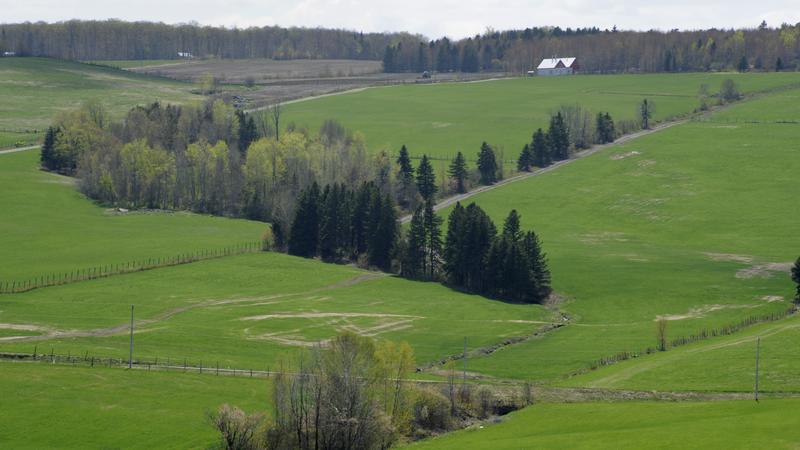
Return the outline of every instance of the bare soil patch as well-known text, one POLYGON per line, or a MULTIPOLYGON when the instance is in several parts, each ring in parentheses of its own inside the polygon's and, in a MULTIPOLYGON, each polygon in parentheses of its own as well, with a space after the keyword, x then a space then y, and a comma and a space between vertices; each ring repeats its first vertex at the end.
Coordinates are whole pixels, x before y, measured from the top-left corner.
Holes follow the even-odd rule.
POLYGON ((791 269, 793 263, 789 262, 784 263, 772 263, 756 264, 748 268, 742 269, 736 272, 736 278, 748 279, 751 278, 771 278, 775 272, 783 272, 788 273, 791 269))
POLYGON ((683 314, 661 315, 655 317, 654 321, 662 320, 666 320, 670 321, 692 319, 704 317, 706 314, 725 309, 748 309, 760 307, 760 305, 729 305, 713 304, 711 305, 706 305, 690 309, 687 313, 683 314))
POLYGON ((628 158, 634 156, 640 155, 641 153, 637 151, 630 151, 630 152, 614 154, 609 157, 612 160, 620 160, 628 158))

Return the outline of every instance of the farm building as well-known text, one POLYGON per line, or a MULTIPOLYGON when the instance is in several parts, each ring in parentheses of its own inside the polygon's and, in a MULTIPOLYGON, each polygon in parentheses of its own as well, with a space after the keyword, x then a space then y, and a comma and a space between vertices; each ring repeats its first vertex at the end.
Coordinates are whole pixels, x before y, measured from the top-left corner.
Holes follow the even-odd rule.
POLYGON ((575 73, 579 68, 577 59, 573 57, 567 58, 551 58, 543 59, 537 68, 537 74, 543 76, 547 76, 570 75, 575 73))

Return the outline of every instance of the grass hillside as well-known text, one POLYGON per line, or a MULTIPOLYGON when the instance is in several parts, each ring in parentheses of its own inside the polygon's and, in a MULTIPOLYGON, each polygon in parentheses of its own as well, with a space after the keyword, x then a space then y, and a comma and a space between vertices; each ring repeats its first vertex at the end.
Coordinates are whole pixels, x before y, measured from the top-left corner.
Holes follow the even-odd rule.
POLYGON ((546 128, 551 114, 561 106, 578 104, 592 113, 609 111, 615 120, 636 118, 638 104, 645 98, 655 103, 654 119, 659 120, 690 112, 699 106, 698 91, 704 83, 711 92, 716 92, 725 78, 732 78, 743 92, 753 92, 800 82, 798 73, 695 73, 690 74, 663 74, 520 78, 487 82, 429 85, 413 85, 376 88, 289 105, 285 109, 283 121, 316 129, 325 119, 337 119, 350 129, 364 132, 371 150, 386 149, 394 153, 405 143, 411 154, 419 156, 424 154, 450 158, 458 151, 463 151, 467 158, 475 159, 482 141, 503 147, 505 160, 515 160, 524 144, 530 141, 532 132, 538 127, 546 128))
POLYGON ((3 296, 3 309, 0 313, 0 350, 32 353, 36 347, 41 352, 64 354, 86 354, 111 357, 127 357, 130 304, 136 307, 136 354, 137 358, 204 361, 207 367, 219 361, 222 366, 259 369, 273 368, 287 352, 293 353, 347 330, 379 338, 408 341, 414 348, 418 363, 427 363, 462 351, 465 336, 471 349, 491 345, 508 337, 531 334, 551 315, 537 305, 513 305, 455 292, 436 283, 421 283, 285 255, 269 253, 232 257, 36 290, 26 293, 3 296), (32 332, 19 333, 20 324, 32 332))
POLYGON ((800 432, 793 425, 800 410, 800 399, 767 400, 758 403, 751 401, 675 402, 657 403, 653 402, 587 403, 563 404, 540 404, 512 414, 499 424, 472 428, 429 440, 407 447, 415 449, 515 449, 524 448, 571 449, 668 449, 672 448, 695 449, 721 448, 730 449, 748 449, 761 448, 782 449, 795 448, 800 436, 800 432))
POLYGON ((271 390, 268 380, 194 374, 135 371, 115 369, 0 362, 0 396, 3 400, 0 410, 0 446, 19 449, 70 448, 208 448, 217 442, 217 435, 207 419, 207 413, 215 411, 224 403, 235 404, 249 412, 270 412, 268 405, 271 390))
POLYGON ((743 317, 781 311, 788 307, 793 291, 787 268, 800 252, 800 239, 795 232, 800 213, 792 204, 800 158, 795 144, 799 125, 767 123, 716 123, 729 117, 763 120, 760 115, 785 117, 794 111, 785 96, 798 94, 794 91, 733 107, 708 122, 686 124, 602 152, 549 173, 483 194, 472 198, 499 222, 513 207, 521 212, 523 227, 533 228, 540 234, 551 263, 555 289, 567 299, 560 307, 572 317, 573 323, 539 340, 529 341, 471 362, 472 370, 508 377, 557 378, 602 356, 656 346, 655 319, 667 317, 669 339, 738 322, 743 317))
POLYGON ((0 260, 0 281, 24 280, 51 273, 61 273, 108 264, 119 264, 156 257, 170 257, 199 250, 217 249, 240 243, 258 241, 265 228, 263 223, 183 213, 157 213, 149 212, 118 214, 92 203, 75 189, 73 179, 38 170, 39 151, 32 150, 0 155, 0 209, 3 213, 3 219, 0 223, 0 246, 3 250, 3 256, 0 260))
POLYGON ((119 117, 134 106, 158 101, 180 104, 199 102, 203 97, 189 93, 193 85, 170 80, 137 74, 108 67, 94 66, 75 62, 44 58, 0 58, 0 113, 0 148, 10 147, 18 143, 33 143, 43 135, 43 131, 58 114, 75 108, 85 101, 96 100, 103 104, 114 117, 119 117))

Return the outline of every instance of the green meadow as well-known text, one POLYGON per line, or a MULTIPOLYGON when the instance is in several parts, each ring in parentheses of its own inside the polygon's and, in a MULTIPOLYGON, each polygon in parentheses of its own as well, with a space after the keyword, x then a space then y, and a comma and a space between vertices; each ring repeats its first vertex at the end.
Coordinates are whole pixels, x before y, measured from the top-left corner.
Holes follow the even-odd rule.
POLYGON ((109 67, 94 66, 75 62, 45 58, 0 58, 0 113, 0 148, 14 146, 16 142, 28 143, 38 141, 43 132, 59 114, 76 108, 83 102, 97 100, 115 117, 120 117, 134 106, 158 101, 176 104, 196 103, 202 101, 202 96, 191 94, 193 88, 191 84, 124 71, 109 67))
MULTIPOLYGON (((742 317, 786 310, 794 290, 787 271, 800 249, 800 240, 795 233, 800 211, 791 207, 800 161, 796 141, 800 125, 702 122, 677 126, 574 162, 557 170, 473 197, 498 222, 514 207, 522 214, 522 224, 539 232, 550 260, 555 290, 565 298, 560 308, 573 318, 571 324, 538 340, 532 340, 471 362, 472 370, 505 377, 552 379, 588 366, 589 361, 624 351, 637 351, 656 346, 655 322, 660 316, 668 319, 668 339, 738 322, 742 317)), ((792 110, 785 96, 797 94, 793 91, 735 106, 716 117, 738 116, 758 120, 762 110, 774 115, 792 110)))
POLYGON ((671 448, 694 449, 788 449, 795 448, 800 440, 800 432, 795 425, 800 408, 800 399, 767 399, 760 402, 748 401, 578 403, 558 404, 537 404, 505 417, 501 423, 476 427, 421 442, 406 448, 417 449, 512 449, 529 448, 566 449, 667 449, 671 448))
POLYGON ((164 372, 81 366, 73 367, 41 363, 20 363, 0 362, 0 423, 0 446, 19 449, 112 448, 211 448, 217 441, 217 434, 208 421, 208 413, 214 412, 224 403, 234 404, 249 412, 270 413, 269 401, 271 394, 269 381, 265 379, 164 372))
POLYGON ((0 246, 3 256, 0 260, 0 282, 25 280, 45 274, 62 273, 109 264, 120 264, 152 258, 165 258, 195 251, 217 249, 259 240, 266 226, 261 223, 185 213, 157 212, 140 212, 118 213, 94 204, 77 191, 73 179, 38 170, 39 151, 32 150, 0 155, 0 246))
POLYGON ((659 121, 689 113, 699 106, 698 93, 702 84, 707 85, 710 92, 717 92, 723 80, 731 77, 743 92, 750 93, 800 83, 800 75, 796 73, 692 73, 688 74, 665 74, 519 78, 486 82, 395 86, 369 89, 285 106, 283 122, 317 129, 324 120, 337 119, 349 129, 363 132, 372 151, 385 150, 395 152, 404 144, 408 146, 410 153, 417 156, 425 154, 452 159, 457 151, 463 151, 467 159, 475 159, 482 140, 502 148, 502 159, 515 161, 523 145, 530 141, 532 132, 539 127, 546 128, 551 114, 563 105, 579 105, 593 114, 609 111, 616 121, 636 119, 638 106, 645 97, 655 103, 654 119, 659 121))

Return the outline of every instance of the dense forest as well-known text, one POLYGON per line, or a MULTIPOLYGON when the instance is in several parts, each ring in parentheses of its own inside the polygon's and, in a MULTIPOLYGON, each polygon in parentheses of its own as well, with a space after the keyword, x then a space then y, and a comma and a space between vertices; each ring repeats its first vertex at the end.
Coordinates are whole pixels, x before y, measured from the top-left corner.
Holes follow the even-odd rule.
POLYGON ((71 21, 55 23, 0 24, 0 51, 13 51, 22 56, 46 56, 82 60, 107 59, 176 59, 178 52, 188 52, 197 57, 297 59, 354 59, 383 60, 385 72, 460 71, 466 72, 497 71, 521 73, 536 67, 541 59, 554 56, 577 56, 582 70, 589 73, 633 72, 669 72, 741 69, 743 59, 746 70, 798 70, 800 63, 800 24, 769 27, 765 22, 753 29, 718 29, 683 31, 625 31, 616 29, 540 27, 503 31, 492 31, 459 40, 443 38, 433 40, 407 33, 365 33, 353 31, 315 28, 254 27, 243 29, 213 27, 194 24, 171 25, 159 23, 110 21, 71 21))
POLYGON ((418 42, 420 38, 404 33, 364 33, 345 30, 314 28, 285 28, 274 26, 235 29, 188 24, 172 25, 148 22, 100 21, 83 21, 73 20, 49 24, 44 22, 0 25, 0 53, 11 50, 20 56, 46 56, 77 60, 111 60, 178 59, 178 52, 187 52, 198 58, 210 57, 247 59, 252 58, 293 59, 349 59, 380 60, 387 45, 405 41, 418 42))

